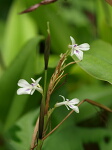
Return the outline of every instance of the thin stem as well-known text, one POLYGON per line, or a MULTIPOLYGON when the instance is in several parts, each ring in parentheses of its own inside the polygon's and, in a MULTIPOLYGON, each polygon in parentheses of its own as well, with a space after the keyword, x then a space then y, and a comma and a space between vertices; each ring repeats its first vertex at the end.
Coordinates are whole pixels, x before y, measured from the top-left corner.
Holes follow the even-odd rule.
MULTIPOLYGON (((112 110, 109 108, 101 104, 96 102, 89 99, 85 99, 81 101, 77 106, 79 107, 82 103, 87 102, 98 107, 110 112, 112 112, 112 110)), ((74 111, 75 110, 72 110, 59 124, 50 132, 41 140, 44 140, 51 134, 64 122, 74 111)))
POLYGON ((35 145, 36 137, 38 130, 39 122, 39 118, 38 118, 35 126, 33 135, 32 139, 31 146, 30 150, 33 150, 35 145))
POLYGON ((47 70, 45 70, 44 83, 44 95, 43 93, 44 97, 43 95, 44 99, 44 103, 46 98, 47 85, 47 70))
POLYGON ((79 61, 75 61, 74 63, 74 61, 69 63, 66 65, 65 65, 63 69, 64 69, 70 65, 80 62, 80 59, 79 61))
POLYGON ((42 98, 40 109, 39 123, 39 129, 37 142, 38 144, 38 139, 42 139, 43 128, 44 124, 44 102, 42 98))
POLYGON ((51 77, 50 82, 48 88, 46 100, 45 113, 46 114, 47 114, 49 106, 50 97, 52 93, 52 90, 54 86, 56 80, 59 76, 62 70, 61 70, 63 62, 64 62, 66 58, 66 54, 67 53, 63 54, 62 55, 55 70, 52 76, 51 77))
POLYGON ((38 131, 38 136, 37 140, 38 146, 39 144, 38 150, 41 149, 42 143, 41 141, 43 133, 44 123, 44 115, 45 105, 46 93, 47 85, 46 87, 47 79, 47 70, 45 70, 44 77, 44 91, 42 97, 43 95, 40 108, 40 115, 38 119, 37 120, 34 131, 32 139, 31 147, 30 150, 33 150, 35 146, 36 136, 38 131))
POLYGON ((39 125, 39 139, 42 139, 43 130, 44 126, 44 114, 45 106, 46 92, 47 86, 46 88, 47 76, 47 70, 45 70, 44 77, 44 90, 43 97, 41 103, 40 112, 39 125))
MULTIPOLYGON (((101 104, 96 102, 89 99, 84 99, 84 100, 80 102, 77 106, 79 107, 80 105, 86 101, 87 102, 98 107, 110 112, 112 112, 112 110, 109 108, 101 104)), ((50 132, 41 140, 43 141, 50 135, 63 123, 74 111, 73 109, 59 124, 50 132)), ((36 143, 36 145, 32 148, 34 148, 38 145, 36 143)))
POLYGON ((41 140, 44 140, 50 135, 63 123, 73 112, 73 109, 60 123, 50 132, 41 140))
POLYGON ((53 88, 51 92, 53 92, 59 82, 63 77, 67 75, 67 74, 62 75, 64 76, 59 76, 61 77, 57 79, 59 80, 55 83, 53 88))
MULTIPOLYGON (((50 135, 63 123, 74 111, 73 109, 60 123, 50 132, 41 140, 44 140, 50 135)), ((79 107, 82 103, 86 101, 87 100, 84 100, 80 102, 77 106, 79 107)))

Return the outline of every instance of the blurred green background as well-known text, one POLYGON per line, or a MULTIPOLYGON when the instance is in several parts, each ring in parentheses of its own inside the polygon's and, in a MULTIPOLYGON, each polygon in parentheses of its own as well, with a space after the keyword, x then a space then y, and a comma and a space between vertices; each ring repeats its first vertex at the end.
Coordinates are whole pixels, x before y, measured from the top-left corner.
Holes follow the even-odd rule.
MULTIPOLYGON (((0 150, 29 150, 33 131, 36 120, 38 116, 41 97, 40 93, 35 92, 33 96, 25 95, 18 96, 16 92, 18 88, 17 83, 19 79, 25 79, 31 84, 31 77, 35 79, 41 76, 43 77, 44 65, 43 56, 45 39, 47 36, 47 23, 49 20, 51 35, 51 48, 48 74, 48 83, 56 65, 58 62, 60 53, 64 53, 68 48, 68 44, 71 44, 70 36, 74 37, 78 44, 86 42, 90 44, 91 48, 89 52, 86 52, 84 56, 85 60, 78 64, 69 67, 64 71, 68 74, 67 78, 60 83, 66 82, 64 85, 56 89, 52 95, 50 104, 51 108, 58 100, 58 102, 63 100, 58 95, 63 95, 67 98, 71 99, 76 97, 82 100, 86 98, 91 99, 112 108, 112 87, 110 83, 112 83, 112 15, 112 7, 103 0, 59 0, 55 3, 48 5, 41 6, 36 10, 28 14, 18 15, 18 13, 41 1, 39 0, 1 0, 0 3, 0 150)), ((81 105, 79 114, 74 113, 49 137, 45 141, 43 148, 43 150, 100 150, 112 150, 112 114, 86 103, 81 105)), ((68 113, 68 111, 64 106, 57 109, 53 114, 51 118, 51 128, 55 127, 68 113)), ((69 57, 68 61, 73 61, 73 59, 69 57)), ((43 86, 43 80, 39 83, 43 86)))

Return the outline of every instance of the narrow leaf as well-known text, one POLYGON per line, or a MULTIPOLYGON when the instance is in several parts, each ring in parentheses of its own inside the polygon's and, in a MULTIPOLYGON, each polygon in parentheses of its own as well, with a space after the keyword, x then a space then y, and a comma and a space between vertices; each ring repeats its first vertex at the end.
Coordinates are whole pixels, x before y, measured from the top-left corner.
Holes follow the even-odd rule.
POLYGON ((0 117, 3 122, 5 120, 8 124, 9 125, 5 125, 8 126, 14 122, 18 117, 21 113, 22 112, 26 102, 27 96, 17 96, 16 92, 17 88, 17 84, 18 80, 24 76, 25 77, 28 79, 30 79, 34 74, 35 62, 34 53, 35 55, 36 46, 40 39, 37 39, 37 37, 28 42, 21 51, 17 57, 7 70, 4 73, 0 79, 0 117), (13 114, 13 117, 9 117, 12 116, 13 114), (10 122, 8 120, 9 118, 10 122), (32 68, 32 72, 31 70, 32 68), (22 107, 19 107, 20 106, 22 107))
POLYGON ((7 18, 5 32, 3 40, 3 45, 2 52, 4 63, 6 67, 10 65, 17 55, 25 43, 32 38, 36 36, 37 28, 32 18, 27 14, 23 16, 18 15, 17 13, 18 9, 21 9, 22 7, 19 3, 19 6, 17 1, 15 1, 12 6, 8 14, 8 16, 7 18))
POLYGON ((92 76, 100 80, 108 81, 108 82, 112 84, 112 56, 111 58, 112 54, 112 46, 109 44, 103 41, 99 40, 96 41, 91 44, 91 49, 87 52, 84 53, 84 58, 82 62, 78 63, 81 68, 83 69, 92 76))

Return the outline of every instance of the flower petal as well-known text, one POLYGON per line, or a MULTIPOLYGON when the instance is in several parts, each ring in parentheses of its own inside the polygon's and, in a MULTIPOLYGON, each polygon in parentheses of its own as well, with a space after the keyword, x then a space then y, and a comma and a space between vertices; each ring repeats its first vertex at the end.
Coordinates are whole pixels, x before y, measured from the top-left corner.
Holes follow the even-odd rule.
POLYGON ((30 79, 34 82, 36 81, 32 78, 30 79))
POLYGON ((79 108, 78 107, 73 105, 69 105, 69 107, 77 113, 79 113, 79 108))
POLYGON ((58 106, 66 105, 67 102, 65 100, 64 102, 60 102, 55 104, 55 107, 60 107, 58 106))
POLYGON ((67 106, 65 103, 66 108, 69 110, 68 104, 67 106))
POLYGON ((71 56, 75 55, 74 54, 74 50, 75 51, 73 47, 71 50, 71 56))
POLYGON ((32 96, 35 91, 35 89, 32 89, 30 93, 32 96))
POLYGON ((74 44, 75 46, 75 40, 71 35, 70 38, 73 46, 74 44))
POLYGON ((74 50, 74 54, 77 56, 79 60, 82 60, 83 58, 83 52, 80 50, 74 50))
POLYGON ((69 101, 69 103, 73 105, 74 103, 74 105, 79 103, 81 101, 79 99, 75 98, 69 101))
POLYGON ((73 45, 68 45, 68 48, 73 48, 73 45))
POLYGON ((31 87, 31 86, 26 80, 22 79, 21 78, 18 82, 18 86, 23 87, 31 87))
POLYGON ((42 94, 43 94, 43 90, 41 86, 37 87, 35 89, 42 94))
POLYGON ((19 88, 17 91, 18 96, 19 95, 26 94, 30 94, 31 93, 31 89, 23 88, 19 88))
POLYGON ((40 80, 41 80, 42 77, 38 78, 35 82, 35 86, 37 86, 38 85, 40 80))
POLYGON ((63 101, 66 101, 64 96, 60 95, 59 96, 63 98, 63 101))
POLYGON ((85 44, 82 44, 78 46, 80 50, 86 51, 90 49, 90 45, 87 43, 83 43, 85 44))

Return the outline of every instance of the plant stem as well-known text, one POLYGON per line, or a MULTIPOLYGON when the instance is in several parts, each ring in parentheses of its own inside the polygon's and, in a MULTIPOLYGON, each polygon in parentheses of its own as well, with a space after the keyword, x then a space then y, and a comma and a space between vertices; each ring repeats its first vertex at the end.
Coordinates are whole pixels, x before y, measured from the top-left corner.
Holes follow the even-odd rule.
POLYGON ((44 102, 45 102, 46 97, 47 85, 47 70, 45 70, 44 76, 45 74, 44 79, 44 94, 43 92, 44 102))
MULTIPOLYGON (((112 112, 112 110, 104 105, 89 99, 85 99, 83 100, 77 105, 78 107, 85 102, 87 102, 93 105, 105 110, 109 112, 112 112)), ((41 140, 44 140, 50 135, 63 123, 74 111, 73 109, 59 124, 50 132, 41 140)))
POLYGON ((42 139, 38 139, 38 143, 37 150, 41 150, 42 149, 43 141, 42 139))
POLYGON ((47 85, 46 87, 47 79, 47 70, 45 70, 44 75, 44 91, 41 103, 40 111, 39 124, 39 132, 37 141, 38 145, 38 150, 41 150, 42 144, 43 143, 42 140, 44 125, 44 115, 45 105, 46 93, 47 85))
POLYGON ((39 118, 38 118, 35 126, 33 134, 32 139, 30 150, 34 150, 36 138, 38 130, 39 122, 39 118))
MULTIPOLYGON (((70 110, 70 112, 58 125, 50 132, 41 140, 44 140, 51 134, 64 122, 74 111, 73 109, 71 112, 70 110)), ((78 107, 87 100, 84 100, 82 101, 77 105, 78 107)))
POLYGON ((49 107, 49 105, 50 97, 53 91, 52 90, 57 79, 60 75, 62 72, 62 66, 64 62, 66 59, 66 53, 62 55, 58 63, 58 65, 57 65, 55 70, 52 76, 51 77, 50 82, 48 88, 46 99, 45 113, 46 114, 47 114, 49 107))
POLYGON ((62 68, 64 69, 70 65, 80 62, 82 62, 80 60, 78 61, 74 61, 69 63, 62 68))

